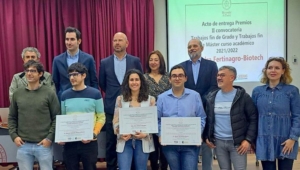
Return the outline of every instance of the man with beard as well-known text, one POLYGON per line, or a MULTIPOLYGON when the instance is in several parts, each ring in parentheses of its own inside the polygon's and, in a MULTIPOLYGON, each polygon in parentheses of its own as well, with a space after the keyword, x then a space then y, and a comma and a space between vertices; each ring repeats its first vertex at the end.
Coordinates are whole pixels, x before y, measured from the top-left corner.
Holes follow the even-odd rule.
POLYGON ((104 105, 106 120, 105 126, 106 132, 106 152, 107 170, 117 170, 117 155, 116 151, 117 137, 114 133, 113 128, 112 122, 114 114, 116 99, 121 93, 121 85, 123 81, 126 71, 132 69, 137 69, 142 72, 142 67, 139 58, 126 53, 126 49, 129 44, 127 37, 124 33, 119 32, 114 35, 112 43, 114 50, 114 54, 111 55, 101 60, 99 72, 99 83, 101 90, 105 92, 104 105))
MULTIPOLYGON (((216 78, 218 70, 216 63, 213 61, 202 58, 201 54, 204 48, 201 41, 198 39, 191 39, 188 44, 188 52, 190 59, 183 62, 179 65, 182 65, 186 71, 188 79, 185 83, 185 87, 196 91, 200 94, 203 104, 204 109, 206 105, 206 101, 205 97, 211 90, 217 89, 217 85, 216 78)), ((207 146, 204 141, 201 147, 202 155, 202 169, 208 170, 212 170, 212 149, 207 146)))
POLYGON ((40 168, 49 170, 52 169, 53 160, 52 151, 52 143, 54 140, 55 133, 56 115, 60 115, 59 102, 55 93, 51 87, 43 83, 42 80, 44 72, 44 66, 39 62, 34 60, 30 60, 24 64, 24 70, 27 86, 20 87, 13 93, 10 108, 9 107, 8 125, 9 133, 13 141, 18 148, 17 150, 16 157, 18 163, 19 169, 26 170, 32 170, 35 158, 39 162, 40 168))
POLYGON ((204 137, 207 144, 210 148, 215 148, 218 162, 220 169, 225 170, 229 170, 233 166, 235 170, 240 169, 247 169, 247 152, 251 144, 255 143, 257 134, 258 119, 257 116, 257 110, 251 98, 241 86, 233 86, 233 83, 236 78, 237 72, 235 68, 231 66, 221 66, 217 75, 217 82, 220 89, 209 93, 206 98, 207 102, 206 110, 207 116, 207 125, 204 137))

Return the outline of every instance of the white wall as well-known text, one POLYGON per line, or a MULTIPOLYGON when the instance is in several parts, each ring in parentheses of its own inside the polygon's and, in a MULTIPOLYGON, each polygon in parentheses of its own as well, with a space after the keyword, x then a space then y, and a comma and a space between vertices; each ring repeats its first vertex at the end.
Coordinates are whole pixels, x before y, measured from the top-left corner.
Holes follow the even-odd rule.
MULTIPOLYGON (((291 67, 293 80, 292 84, 300 88, 300 30, 300 18, 299 20, 300 14, 300 0, 288 0, 287 7, 287 14, 288 18, 287 23, 287 60, 291 67), (293 63, 294 56, 296 56, 297 62, 293 63)), ((167 20, 166 15, 166 0, 154 0, 155 16, 155 44, 154 46, 156 50, 160 50, 164 56, 167 64, 167 31, 166 24, 167 20)))
POLYGON ((155 20, 155 42, 154 46, 155 50, 159 50, 165 58, 166 64, 168 64, 167 59, 167 30, 166 25, 167 27, 166 9, 166 0, 154 0, 154 4, 155 20))
MULTIPOLYGON (((300 18, 299 20, 300 14, 300 0, 288 0, 287 7, 287 59, 290 66, 292 70, 292 74, 293 80, 292 84, 300 88, 300 18), (294 58, 298 59, 296 63, 293 62, 294 58)), ((167 22, 166 15, 166 0, 154 0, 155 16, 155 44, 154 46, 156 50, 160 50, 164 56, 167 64, 167 37, 166 20, 167 22)), ((300 147, 300 142, 299 145, 300 147)))
POLYGON ((287 9, 287 14, 288 18, 287 23, 287 53, 288 63, 289 63, 292 70, 292 74, 293 80, 292 84, 300 88, 300 37, 300 31, 299 33, 300 27, 300 18, 299 20, 300 14, 300 1, 298 0, 288 0, 287 9), (297 61, 296 63, 293 63, 294 56, 296 57, 297 61))

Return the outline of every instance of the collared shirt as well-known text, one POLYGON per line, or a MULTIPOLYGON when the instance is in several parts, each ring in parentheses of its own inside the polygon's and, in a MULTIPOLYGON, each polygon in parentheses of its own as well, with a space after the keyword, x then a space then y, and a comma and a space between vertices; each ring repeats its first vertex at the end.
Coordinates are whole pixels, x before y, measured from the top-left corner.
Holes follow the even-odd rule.
POLYGON ((115 54, 114 57, 114 70, 117 78, 120 84, 122 84, 126 71, 126 55, 128 54, 125 54, 123 58, 122 56, 122 59, 119 59, 115 54))
POLYGON ((159 137, 161 134, 161 117, 200 117, 201 119, 201 131, 203 132, 205 126, 206 118, 206 114, 203 107, 200 95, 196 91, 186 88, 185 88, 183 93, 181 97, 176 97, 173 93, 172 89, 169 90, 165 92, 158 96, 157 105, 158 119, 158 123, 159 137))
POLYGON ((70 56, 72 55, 68 52, 67 53, 67 62, 68 66, 72 65, 73 63, 77 63, 79 58, 79 49, 74 56, 70 56))
POLYGON ((197 84, 197 82, 199 74, 200 67, 201 57, 195 62, 194 63, 191 59, 192 64, 192 68, 193 72, 194 83, 197 84))

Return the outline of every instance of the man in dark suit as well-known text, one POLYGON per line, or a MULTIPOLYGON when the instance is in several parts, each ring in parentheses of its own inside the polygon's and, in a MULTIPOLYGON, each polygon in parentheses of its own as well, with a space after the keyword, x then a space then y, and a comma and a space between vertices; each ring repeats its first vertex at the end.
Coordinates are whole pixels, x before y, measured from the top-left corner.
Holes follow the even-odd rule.
POLYGON ((120 32, 119 32, 114 35, 113 42, 114 54, 109 56, 106 58, 101 60, 99 78, 99 82, 101 89, 105 92, 104 105, 106 120, 105 126, 106 130, 106 152, 107 170, 116 170, 117 168, 116 140, 116 135, 114 135, 113 127, 112 122, 114 114, 115 105, 117 96, 121 94, 121 85, 123 81, 124 76, 127 70, 135 68, 142 72, 142 67, 140 61, 140 59, 134 56, 130 55, 126 53, 126 49, 129 43, 125 34, 120 32))
POLYGON ((71 83, 70 83, 68 75, 68 71, 67 71, 69 66, 74 63, 82 63, 88 69, 88 73, 85 79, 85 85, 87 85, 98 89, 98 80, 96 74, 96 70, 95 61, 92 55, 88 54, 84 52, 79 49, 79 46, 81 42, 81 34, 79 30, 75 28, 71 27, 67 27, 65 31, 65 42, 67 50, 67 51, 59 55, 54 58, 52 68, 52 72, 53 80, 55 84, 57 94, 59 99, 63 91, 72 87, 71 83))
MULTIPOLYGON (((187 75, 188 79, 185 83, 185 87, 197 91, 200 95, 205 108, 206 101, 205 96, 211 91, 218 88, 216 78, 218 71, 217 64, 213 61, 208 60, 201 57, 201 54, 204 48, 201 41, 198 39, 191 39, 188 44, 188 53, 191 59, 186 61, 180 64, 185 68, 187 75)), ((202 169, 208 170, 212 170, 212 150, 207 146, 204 141, 201 147, 202 155, 202 169)))

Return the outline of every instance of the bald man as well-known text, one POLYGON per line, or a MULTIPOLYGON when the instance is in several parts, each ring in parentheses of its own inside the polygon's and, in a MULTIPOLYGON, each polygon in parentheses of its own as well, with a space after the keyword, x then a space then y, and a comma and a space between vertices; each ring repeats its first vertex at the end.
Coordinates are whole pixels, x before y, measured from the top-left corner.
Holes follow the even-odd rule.
POLYGON ((99 83, 102 91, 105 92, 104 105, 106 120, 105 126, 106 132, 106 152, 107 170, 116 170, 117 168, 116 139, 116 135, 114 135, 113 127, 112 123, 114 112, 116 100, 117 96, 121 94, 121 85, 123 81, 124 76, 127 70, 134 69, 138 69, 143 73, 141 63, 139 58, 126 53, 126 49, 129 44, 127 37, 123 32, 119 32, 114 35, 112 43, 114 51, 114 53, 106 58, 101 60, 99 72, 99 83))
MULTIPOLYGON (((204 109, 206 105, 206 95, 211 91, 217 89, 217 83, 216 78, 218 70, 216 62, 202 58, 202 52, 204 48, 201 41, 198 39, 191 39, 188 43, 187 48, 190 59, 183 62, 179 65, 182 65, 186 71, 188 79, 185 83, 185 87, 197 91, 200 95, 203 103, 204 109)), ((202 155, 202 169, 207 170, 212 170, 212 150, 207 146, 204 141, 201 147, 202 155)))

